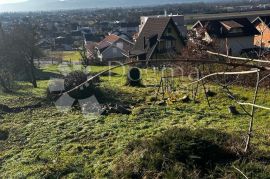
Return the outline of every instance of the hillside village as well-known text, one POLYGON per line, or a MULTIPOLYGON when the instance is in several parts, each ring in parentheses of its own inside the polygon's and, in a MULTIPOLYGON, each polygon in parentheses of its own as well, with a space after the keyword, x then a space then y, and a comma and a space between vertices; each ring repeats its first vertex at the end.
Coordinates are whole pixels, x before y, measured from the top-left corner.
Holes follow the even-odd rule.
MULTIPOLYGON (((212 18, 208 20, 199 20, 193 19, 193 24, 188 24, 184 15, 172 14, 168 14, 166 10, 164 14, 145 16, 141 16, 140 19, 134 19, 130 22, 122 22, 118 21, 110 22, 89 22, 85 19, 80 19, 81 22, 76 22, 68 23, 58 22, 53 20, 51 25, 49 18, 42 18, 42 22, 37 26, 40 40, 37 45, 46 51, 78 51, 83 45, 87 52, 89 62, 98 60, 104 62, 117 59, 123 61, 128 58, 136 58, 140 59, 145 58, 146 60, 160 58, 172 57, 181 53, 181 49, 189 42, 194 42, 197 40, 203 40, 211 48, 211 44, 215 43, 216 48, 220 53, 241 56, 245 55, 254 57, 254 53, 261 48, 267 49, 269 46, 269 16, 260 16, 251 18, 237 17, 212 18), (92 26, 88 24, 96 23, 92 26)), ((34 21, 26 18, 21 21, 34 21)), ((2 23, 3 28, 7 28, 6 24, 2 23)), ((93 17, 86 16, 91 19, 93 17)))
POLYGON ((105 9, 18 13, 0 13, 0 178, 70 178, 74 179, 87 178, 160 179, 207 178, 257 178, 268 179, 270 175, 270 124, 269 120, 270 102, 270 6, 268 0, 227 2, 197 3, 151 7, 117 8, 105 9))
MULTIPOLYGON (((109 32, 105 37, 99 41, 95 42, 92 35, 86 33, 83 27, 75 32, 80 31, 78 36, 70 35, 75 39, 83 38, 90 63, 98 58, 100 62, 107 62, 107 61, 132 58, 136 58, 140 60, 154 60, 160 58, 172 58, 178 54, 181 54, 181 50, 188 41, 194 42, 197 40, 201 40, 207 44, 210 50, 214 44, 216 50, 220 53, 238 56, 254 57, 255 52, 257 52, 261 49, 265 49, 269 48, 270 34, 269 16, 261 16, 251 20, 244 18, 220 18, 208 20, 198 21, 188 29, 185 23, 183 15, 166 15, 142 16, 140 20, 140 25, 132 24, 121 24, 121 27, 117 28, 113 31, 109 32)), ((55 42, 56 46, 65 48, 68 44, 60 37, 56 37, 55 42)))

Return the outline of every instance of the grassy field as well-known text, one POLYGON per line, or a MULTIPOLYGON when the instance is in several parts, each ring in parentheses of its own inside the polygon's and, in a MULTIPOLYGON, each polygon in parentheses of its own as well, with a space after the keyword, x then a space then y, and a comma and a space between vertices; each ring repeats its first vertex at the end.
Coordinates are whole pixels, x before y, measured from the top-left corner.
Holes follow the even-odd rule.
POLYGON ((193 26, 193 24, 188 24, 187 26, 187 30, 191 30, 193 26))
MULTIPOLYGON (((79 110, 74 109, 67 113, 62 113, 57 110, 53 102, 46 100, 46 92, 48 85, 48 80, 40 80, 38 84, 39 88, 34 89, 27 82, 19 82, 17 91, 12 94, 0 93, 0 104, 4 104, 14 109, 13 112, 0 114, 0 178, 144 178, 194 178, 244 178, 234 167, 239 168, 248 178, 266 178, 270 176, 270 126, 269 111, 257 110, 254 126, 254 133, 251 152, 244 157, 241 151, 244 146, 244 139, 247 132, 249 119, 238 106, 241 115, 231 115, 227 109, 229 105, 234 104, 216 85, 206 86, 216 92, 217 96, 210 98, 212 105, 209 109, 201 88, 196 102, 184 103, 180 101, 161 105, 154 104, 153 100, 156 90, 153 86, 159 83, 160 74, 155 74, 151 69, 143 70, 143 82, 146 87, 136 88, 125 86, 126 79, 125 74, 126 70, 120 69, 114 70, 115 75, 111 77, 104 76, 99 87, 102 93, 100 101, 129 105, 132 109, 132 115, 114 114, 99 116, 83 116, 79 110), (38 103, 42 105, 30 108, 38 103)), ((248 101, 252 100, 253 89, 233 87, 233 92, 241 99, 248 101)), ((259 103, 270 106, 270 98, 269 91, 261 91, 259 98, 259 103)), ((50 66, 42 69, 42 73, 53 74, 58 73, 56 66, 50 66)), ((91 67, 91 72, 98 72, 108 67, 91 67)), ((180 99, 185 95, 186 91, 179 90, 175 95, 180 99)))
POLYGON ((77 51, 51 51, 53 52, 49 52, 48 56, 57 58, 61 58, 65 61, 70 61, 70 60, 75 62, 80 61, 81 57, 80 53, 77 51))

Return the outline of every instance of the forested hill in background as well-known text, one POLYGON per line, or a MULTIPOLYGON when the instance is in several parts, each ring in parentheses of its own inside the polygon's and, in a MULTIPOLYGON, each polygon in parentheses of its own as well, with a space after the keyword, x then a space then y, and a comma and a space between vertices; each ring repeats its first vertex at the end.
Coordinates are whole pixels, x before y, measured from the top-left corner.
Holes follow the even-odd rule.
POLYGON ((144 6, 162 5, 167 4, 186 3, 199 2, 229 2, 238 1, 236 0, 41 0, 43 1, 37 0, 27 0, 29 1, 19 3, 7 4, 0 4, 0 12, 15 11, 37 11, 44 10, 42 11, 55 10, 73 9, 90 8, 100 8, 121 7, 144 6))

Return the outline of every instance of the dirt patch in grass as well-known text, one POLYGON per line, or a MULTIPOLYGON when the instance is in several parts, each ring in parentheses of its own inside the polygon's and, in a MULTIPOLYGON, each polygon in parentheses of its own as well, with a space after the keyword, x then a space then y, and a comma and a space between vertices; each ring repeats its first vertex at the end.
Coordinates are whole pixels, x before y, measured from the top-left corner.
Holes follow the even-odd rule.
POLYGON ((3 113, 9 112, 12 110, 6 105, 0 104, 0 113, 3 112, 1 113, 5 112, 3 113))

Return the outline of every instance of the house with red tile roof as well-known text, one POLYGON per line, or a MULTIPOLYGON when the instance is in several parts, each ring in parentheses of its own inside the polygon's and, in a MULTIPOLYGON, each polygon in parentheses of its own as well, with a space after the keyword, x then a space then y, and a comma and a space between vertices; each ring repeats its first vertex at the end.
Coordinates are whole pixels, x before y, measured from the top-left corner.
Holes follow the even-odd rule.
POLYGON ((114 34, 109 34, 111 35, 106 36, 103 40, 96 45, 95 49, 97 53, 98 58, 103 62, 115 60, 113 61, 122 61, 129 57, 129 51, 133 48, 134 44, 130 41, 126 39, 121 37, 114 34))
POLYGON ((260 33, 261 34, 256 35, 254 41, 254 45, 258 46, 259 47, 263 47, 270 48, 270 16, 259 16, 252 22, 253 24, 260 33))

